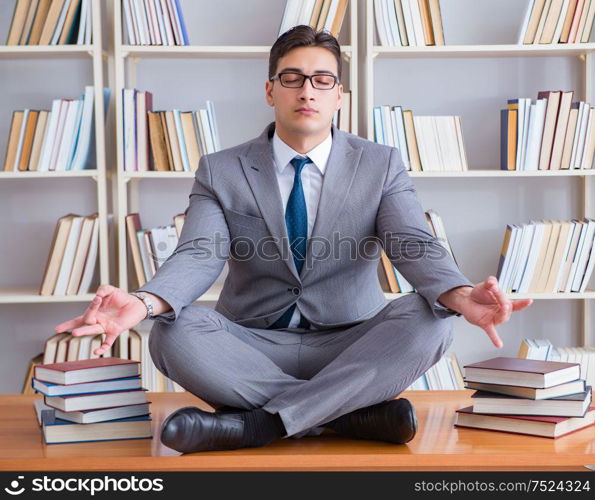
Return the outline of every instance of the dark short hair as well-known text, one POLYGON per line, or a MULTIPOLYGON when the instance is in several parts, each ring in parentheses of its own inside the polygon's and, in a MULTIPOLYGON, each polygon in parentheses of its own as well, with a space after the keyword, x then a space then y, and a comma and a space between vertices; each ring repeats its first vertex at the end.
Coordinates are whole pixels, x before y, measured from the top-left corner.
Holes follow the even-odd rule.
POLYGON ((295 48, 302 47, 321 47, 327 49, 334 55, 337 62, 338 73, 337 76, 341 80, 342 64, 341 51, 340 46, 336 38, 330 33, 324 30, 318 31, 307 25, 298 25, 283 33, 275 42, 271 48, 269 58, 269 79, 275 76, 279 59, 295 48))

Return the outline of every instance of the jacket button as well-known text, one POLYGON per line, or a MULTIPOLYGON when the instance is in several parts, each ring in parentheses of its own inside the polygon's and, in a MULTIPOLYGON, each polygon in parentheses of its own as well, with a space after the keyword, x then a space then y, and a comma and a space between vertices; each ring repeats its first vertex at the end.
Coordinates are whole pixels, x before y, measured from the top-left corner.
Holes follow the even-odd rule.
POLYGON ((292 293, 296 296, 300 295, 301 292, 299 288, 298 287, 294 287, 292 290, 292 293))

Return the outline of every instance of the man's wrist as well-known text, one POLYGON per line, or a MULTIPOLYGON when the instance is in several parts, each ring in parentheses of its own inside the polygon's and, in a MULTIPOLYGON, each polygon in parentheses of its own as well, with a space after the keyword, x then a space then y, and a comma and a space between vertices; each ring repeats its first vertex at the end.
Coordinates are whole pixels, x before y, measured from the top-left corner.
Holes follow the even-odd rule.
POLYGON ((438 297, 438 303, 456 313, 462 314, 473 288, 474 287, 465 285, 465 286, 456 287, 442 294, 438 297))
POLYGON ((153 303, 150 297, 146 293, 142 292, 130 292, 130 294, 142 301, 147 311, 146 315, 144 319, 148 319, 152 318, 155 314, 153 303))

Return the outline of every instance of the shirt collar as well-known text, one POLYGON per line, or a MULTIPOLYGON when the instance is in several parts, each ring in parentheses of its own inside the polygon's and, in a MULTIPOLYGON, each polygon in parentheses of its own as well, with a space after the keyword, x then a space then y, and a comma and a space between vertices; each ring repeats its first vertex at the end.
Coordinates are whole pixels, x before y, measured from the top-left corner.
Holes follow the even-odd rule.
POLYGON ((296 156, 308 156, 320 171, 322 175, 324 175, 331 149, 332 143, 332 133, 329 129, 329 134, 321 143, 305 154, 299 153, 289 146, 280 138, 275 130, 272 142, 276 168, 278 173, 282 173, 284 169, 288 166, 291 160, 296 156))

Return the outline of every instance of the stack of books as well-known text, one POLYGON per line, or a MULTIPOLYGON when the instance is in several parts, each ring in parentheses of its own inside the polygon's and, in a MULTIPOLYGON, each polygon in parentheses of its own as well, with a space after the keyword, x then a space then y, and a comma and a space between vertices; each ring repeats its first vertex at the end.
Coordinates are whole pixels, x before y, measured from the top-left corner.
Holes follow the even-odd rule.
POLYGON ((6 45, 55 45, 72 44, 83 45, 92 43, 91 0, 17 0, 7 40, 6 45))
POLYGON ((179 0, 122 0, 123 18, 126 26, 128 45, 189 45, 188 36, 179 0))
POLYGON ((406 390, 459 390, 464 389, 464 379, 455 352, 448 352, 435 364, 409 386, 406 390))
POLYGON ((443 28, 439 0, 374 0, 374 10, 376 29, 381 46, 420 46, 445 45, 443 28))
POLYGON ((131 213, 125 217, 128 243, 139 287, 143 285, 153 277, 157 270, 171 255, 177 247, 185 218, 185 214, 178 214, 174 216, 172 225, 143 229, 139 213, 131 213))
POLYGON ((179 171, 194 172, 198 167, 201 156, 221 150, 214 105, 210 100, 206 100, 206 108, 195 111, 153 111, 153 97, 151 92, 132 89, 123 89, 123 163, 125 171, 179 171))
POLYGON ((595 406, 591 406, 592 398, 592 390, 580 376, 580 365, 576 363, 569 363, 502 357, 498 357, 465 366, 465 388, 475 390, 472 396, 473 405, 456 410, 456 426, 555 438, 582 429, 595 423, 595 406))
POLYGON ((145 392, 141 385, 140 362, 111 357, 52 364, 36 365, 32 385, 35 390, 43 394, 44 398, 33 401, 46 444, 74 442, 148 438, 152 438, 149 404, 145 392))
POLYGON ((41 296, 60 295, 77 295, 89 293, 96 268, 98 251, 99 227, 98 212, 87 216, 70 213, 60 218, 55 229, 39 292, 41 296))
MULTIPOLYGON (((389 293, 410 293, 415 291, 414 287, 410 284, 391 262, 384 250, 381 253, 381 258, 378 270, 378 276, 382 289, 389 293)), ((429 226, 431 233, 438 241, 449 253, 457 265, 458 265, 446 234, 445 226, 439 214, 434 209, 430 209, 425 212, 426 220, 429 226)))
MULTIPOLYGON (((95 160, 93 135, 94 125, 94 88, 88 85, 80 99, 53 99, 51 111, 27 109, 13 112, 4 164, 4 171, 16 172, 25 171, 64 171, 90 169, 95 168, 95 160)), ((109 97, 109 90, 105 89, 104 94, 106 111, 109 97)))
POLYGON ((546 44, 569 43, 585 43, 589 41, 595 15, 595 0, 530 0, 519 36, 518 44, 546 44))
POLYGON ((374 131, 375 142, 398 148, 401 153, 402 160, 407 170, 418 171, 467 171, 468 167, 462 132, 461 120, 460 116, 413 116, 412 110, 405 110, 400 106, 381 105, 373 107, 374 131))
POLYGON ((586 102, 572 102, 574 91, 539 91, 537 101, 533 104, 530 98, 509 99, 507 109, 501 109, 501 153, 500 170, 551 170, 592 169, 595 155, 595 108, 586 102))
POLYGON ((507 225, 496 275, 504 292, 532 293, 585 292, 595 267, 595 219, 583 218, 582 220, 574 219, 570 221, 541 220, 519 225, 507 225))
POLYGON ((318 31, 323 30, 330 32, 333 36, 337 38, 341 30, 348 4, 348 0, 287 0, 279 30, 278 36, 293 27, 299 25, 308 25, 318 31))

